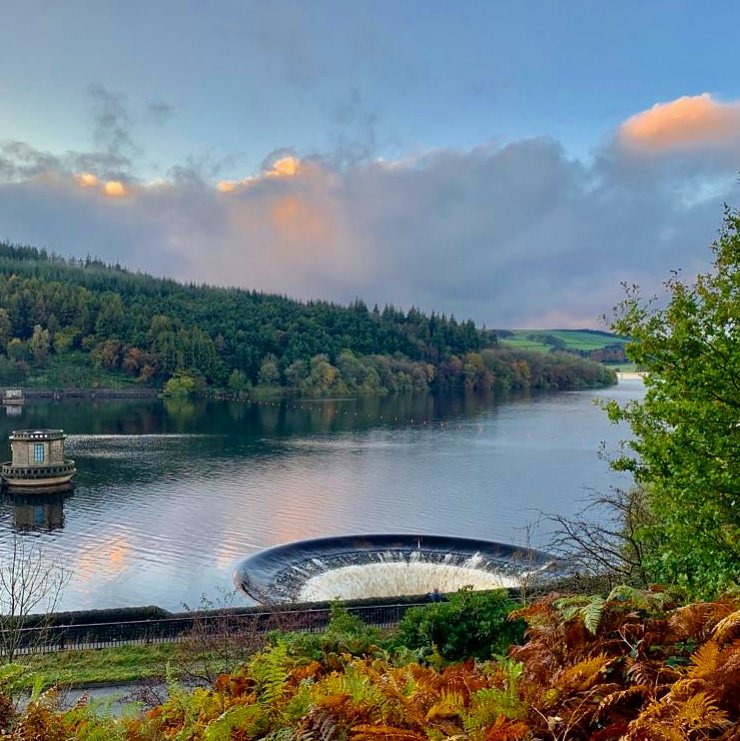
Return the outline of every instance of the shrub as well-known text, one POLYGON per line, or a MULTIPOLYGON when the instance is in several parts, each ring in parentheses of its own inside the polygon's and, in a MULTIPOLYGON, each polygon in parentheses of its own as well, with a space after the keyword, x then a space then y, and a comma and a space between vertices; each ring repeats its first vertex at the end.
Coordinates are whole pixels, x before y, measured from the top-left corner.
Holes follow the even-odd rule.
POLYGON ((525 625, 521 620, 509 621, 508 616, 515 607, 505 590, 489 592, 477 592, 468 587, 461 590, 452 596, 449 601, 409 609, 397 628, 394 644, 419 651, 422 656, 428 657, 436 651, 447 661, 457 661, 473 657, 487 660, 494 654, 504 653, 510 645, 521 642, 525 625))

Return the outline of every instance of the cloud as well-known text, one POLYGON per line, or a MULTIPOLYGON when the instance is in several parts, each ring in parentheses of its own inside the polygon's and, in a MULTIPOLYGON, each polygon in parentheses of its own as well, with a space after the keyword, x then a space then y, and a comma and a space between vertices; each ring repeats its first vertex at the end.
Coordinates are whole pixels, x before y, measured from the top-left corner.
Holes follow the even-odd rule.
POLYGON ((152 100, 146 103, 145 109, 147 116, 156 124, 161 126, 170 120, 174 112, 173 106, 161 100, 152 100))
POLYGON ((98 187, 100 184, 98 177, 92 173, 84 172, 83 173, 79 173, 74 176, 75 180, 80 187, 87 188, 91 188, 98 187))
POLYGON ((230 193, 241 187, 248 187, 257 183, 264 178, 289 178, 297 175, 301 167, 300 159, 294 155, 291 150, 281 149, 273 152, 263 160, 262 171, 259 176, 249 176, 239 180, 222 180, 217 183, 217 190, 223 193, 230 193))
POLYGON ((660 151, 709 145, 740 144, 740 102, 725 103, 714 100, 708 92, 695 96, 684 96, 666 103, 657 103, 649 109, 633 116, 623 123, 619 131, 621 141, 631 147, 647 150, 660 151))
POLYGON ((120 197, 125 196, 129 192, 125 184, 120 181, 114 180, 103 183, 103 193, 108 196, 113 197, 120 197))
POLYGON ((77 173, 83 173, 104 179, 120 177, 121 173, 129 168, 130 163, 127 159, 103 152, 69 152, 59 155, 37 149, 24 142, 14 141, 0 141, 0 182, 18 181, 50 173, 71 175, 77 173))
POLYGON ((23 142, 15 141, 0 142, 0 180, 9 181, 30 178, 46 172, 59 170, 62 166, 60 158, 49 153, 38 150, 23 142))
POLYGON ((80 188, 87 189, 97 189, 100 194, 111 197, 121 197, 131 194, 131 189, 125 183, 116 180, 102 181, 94 174, 86 172, 74 174, 74 181, 80 188))
POLYGON ((488 144, 465 150, 439 150, 393 162, 367 158, 352 161, 279 149, 267 155, 260 172, 231 180, 217 180, 218 166, 194 159, 153 182, 115 172, 116 155, 106 152, 47 154, 16 142, 0 146, 0 221, 3 237, 82 257, 89 254, 136 269, 193 281, 258 289, 304 298, 350 301, 360 296, 367 301, 450 313, 494 327, 549 326, 594 326, 621 296, 620 281, 640 283, 649 291, 658 289, 671 268, 684 268, 688 273, 707 268, 710 244, 721 222, 723 202, 737 203, 740 152, 730 149, 718 157, 699 157, 681 146, 665 151, 662 157, 634 157, 619 135, 587 161, 570 158, 558 141, 546 138, 523 140, 503 146, 488 144))
POLYGON ((133 122, 128 110, 126 96, 109 90, 99 83, 90 84, 87 90, 91 103, 91 110, 94 124, 93 137, 96 144, 109 154, 124 158, 135 151, 132 136, 133 122))
POLYGON ((339 99, 327 112, 333 127, 330 136, 329 148, 332 154, 332 159, 338 166, 355 164, 369 159, 376 154, 378 145, 377 126, 380 115, 377 109, 371 109, 367 105, 359 88, 353 87, 348 91, 347 95, 339 99))

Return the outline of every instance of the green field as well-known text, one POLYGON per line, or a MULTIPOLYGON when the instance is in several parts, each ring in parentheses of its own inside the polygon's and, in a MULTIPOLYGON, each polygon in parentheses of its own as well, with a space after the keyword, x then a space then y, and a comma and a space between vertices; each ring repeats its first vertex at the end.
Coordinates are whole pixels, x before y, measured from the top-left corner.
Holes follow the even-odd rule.
POLYGON ((500 344, 522 350, 530 350, 549 351, 554 347, 552 337, 563 343, 559 348, 568 351, 592 351, 616 344, 625 344, 627 340, 607 332, 594 330, 583 330, 549 329, 533 330, 525 329, 523 330, 504 330, 498 331, 500 344))
POLYGON ((71 686, 126 683, 149 678, 166 676, 168 664, 182 658, 178 643, 124 646, 99 649, 73 650, 34 655, 24 666, 25 672, 17 682, 20 689, 31 690, 36 683, 43 689, 56 685, 71 686))

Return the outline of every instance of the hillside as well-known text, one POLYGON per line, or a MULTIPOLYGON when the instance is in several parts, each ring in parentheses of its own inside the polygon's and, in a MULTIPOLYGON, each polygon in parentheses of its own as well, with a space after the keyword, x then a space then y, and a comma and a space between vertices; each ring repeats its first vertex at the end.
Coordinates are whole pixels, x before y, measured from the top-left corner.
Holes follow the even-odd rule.
POLYGON ((587 329, 576 330, 562 329, 542 329, 540 330, 495 330, 501 345, 517 349, 549 352, 560 351, 568 352, 600 362, 612 364, 623 364, 628 362, 624 350, 628 340, 606 331, 587 329))
POLYGON ((563 356, 548 358, 499 347, 495 333, 445 315, 426 315, 413 308, 406 313, 392 306, 370 309, 360 300, 346 307, 322 301, 304 302, 254 291, 197 286, 135 273, 94 260, 72 261, 34 248, 0 243, 0 384, 63 387, 111 386, 141 383, 183 393, 221 387, 240 394, 254 387, 284 388, 307 394, 375 393, 411 390, 465 388, 573 388, 613 383, 613 376, 601 367, 563 356))

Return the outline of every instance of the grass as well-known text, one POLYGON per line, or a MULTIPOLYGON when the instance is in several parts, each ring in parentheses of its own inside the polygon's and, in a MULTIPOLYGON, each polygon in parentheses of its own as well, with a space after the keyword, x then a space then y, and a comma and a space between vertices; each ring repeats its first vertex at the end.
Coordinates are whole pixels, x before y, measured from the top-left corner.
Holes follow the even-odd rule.
POLYGON ((550 351, 551 345, 546 342, 546 337, 554 337, 565 343, 565 349, 573 351, 588 351, 597 350, 609 345, 626 343, 626 340, 606 332, 583 330, 554 330, 511 330, 512 335, 500 337, 500 341, 502 345, 520 349, 550 351))
POLYGON ((535 340, 530 339, 524 335, 510 337, 503 337, 499 339, 500 344, 507 347, 511 347, 516 349, 523 350, 549 351, 550 347, 543 343, 535 340))
POLYGON ((67 686, 79 686, 99 684, 114 684, 132 682, 137 680, 165 676, 168 662, 177 660, 179 656, 177 644, 153 644, 149 645, 124 646, 99 649, 59 651, 34 656, 24 666, 27 670, 18 682, 19 689, 31 689, 39 684, 44 689, 54 685, 67 686))
POLYGON ((127 645, 98 649, 70 650, 36 654, 30 657, 20 657, 19 661, 25 670, 19 678, 13 681, 14 690, 45 689, 52 686, 79 687, 100 684, 122 684, 150 679, 168 678, 185 680, 197 677, 214 679, 220 673, 231 670, 261 646, 263 639, 248 632, 237 634, 226 632, 194 632, 180 642, 127 645))

